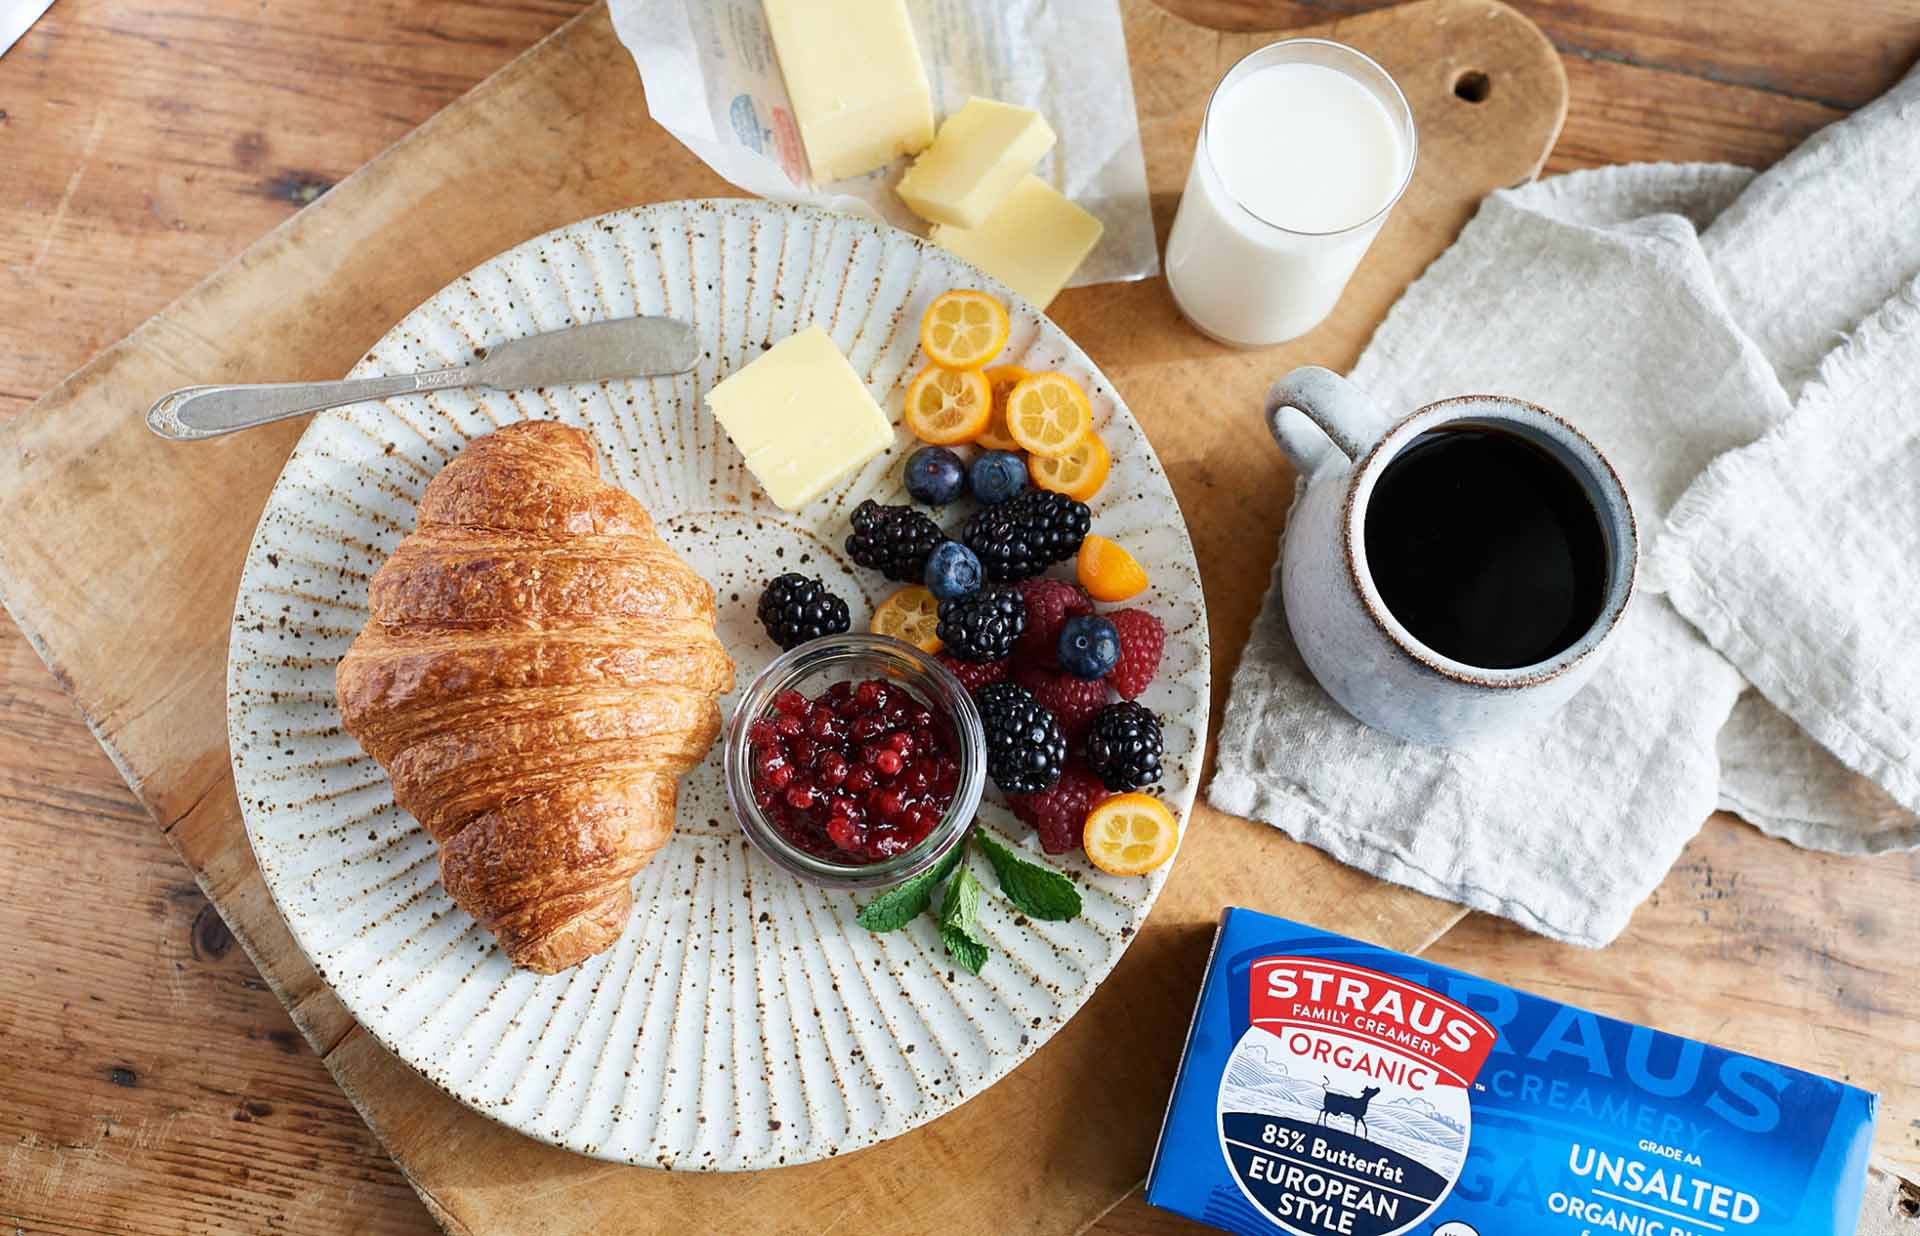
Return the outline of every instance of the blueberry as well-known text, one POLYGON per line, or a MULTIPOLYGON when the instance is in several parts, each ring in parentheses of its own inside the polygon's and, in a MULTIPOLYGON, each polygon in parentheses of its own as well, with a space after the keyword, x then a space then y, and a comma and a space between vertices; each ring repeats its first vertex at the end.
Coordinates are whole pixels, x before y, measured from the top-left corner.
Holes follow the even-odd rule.
POLYGON ((1058 642, 1057 655, 1060 666, 1070 674, 1085 679, 1101 679, 1112 671, 1119 661, 1121 649, 1117 629, 1109 619, 1090 615, 1072 617, 1062 627, 1058 642))
POLYGON ((973 551, 960 542, 948 541, 938 546, 929 557, 923 581, 937 600, 945 601, 962 598, 978 591, 983 579, 982 565, 973 551))
POLYGON ((1026 488, 1028 473, 1023 457, 1017 452, 1005 451, 988 451, 975 459, 970 468, 969 476, 974 496, 981 502, 988 505, 997 505, 1011 499, 1026 488))
POLYGON ((960 498, 966 487, 966 467, 954 451, 940 446, 925 446, 914 451, 906 461, 906 487, 913 500, 932 506, 941 506, 960 498))

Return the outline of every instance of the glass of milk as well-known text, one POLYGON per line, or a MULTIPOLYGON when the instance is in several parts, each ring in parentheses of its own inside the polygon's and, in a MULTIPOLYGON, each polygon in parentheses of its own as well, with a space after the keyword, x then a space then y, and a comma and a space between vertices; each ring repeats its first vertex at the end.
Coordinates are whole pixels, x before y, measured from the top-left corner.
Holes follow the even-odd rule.
POLYGON ((1393 78, 1368 56, 1341 44, 1316 38, 1273 43, 1243 58, 1223 77, 1209 101, 1187 183, 1168 242, 1165 265, 1170 289, 1181 311, 1197 329, 1223 343, 1243 347, 1269 346, 1307 333, 1330 312, 1368 246, 1411 179, 1416 159, 1416 131, 1409 106, 1393 78))

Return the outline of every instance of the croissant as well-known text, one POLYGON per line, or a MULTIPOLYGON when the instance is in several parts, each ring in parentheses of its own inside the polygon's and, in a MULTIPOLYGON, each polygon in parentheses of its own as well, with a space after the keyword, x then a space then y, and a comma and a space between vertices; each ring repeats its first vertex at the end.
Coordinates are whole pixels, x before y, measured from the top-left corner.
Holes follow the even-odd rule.
POLYGON ((547 975, 607 949, 622 932, 632 907, 631 878, 669 838, 676 812, 677 778, 704 758, 720 728, 716 696, 732 687, 734 665, 716 635, 714 590, 664 543, 638 500, 599 477, 597 454, 587 433, 547 421, 517 422, 476 439, 426 486, 415 525, 370 582, 369 619, 337 667, 336 696, 345 729, 388 773, 396 802, 420 821, 439 846, 441 879, 451 898, 497 937, 513 964, 547 975))

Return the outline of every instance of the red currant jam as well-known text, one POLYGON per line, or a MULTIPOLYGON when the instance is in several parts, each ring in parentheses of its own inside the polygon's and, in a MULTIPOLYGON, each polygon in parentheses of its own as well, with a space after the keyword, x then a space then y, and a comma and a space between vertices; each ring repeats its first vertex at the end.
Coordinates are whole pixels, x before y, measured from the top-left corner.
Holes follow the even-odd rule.
POLYGON ((749 727, 750 776, 755 802, 784 838, 802 851, 841 864, 866 864, 897 856, 921 842, 941 819, 958 790, 959 768, 946 724, 903 688, 878 679, 836 683, 811 700, 792 688, 775 695, 770 711, 749 727))

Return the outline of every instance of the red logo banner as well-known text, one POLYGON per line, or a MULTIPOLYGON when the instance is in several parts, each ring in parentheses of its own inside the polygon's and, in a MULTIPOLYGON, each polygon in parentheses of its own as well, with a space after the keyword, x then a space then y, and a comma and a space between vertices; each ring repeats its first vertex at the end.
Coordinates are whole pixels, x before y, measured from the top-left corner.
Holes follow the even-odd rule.
POLYGON ((1277 956, 1257 960, 1250 968, 1249 1014, 1251 1023, 1279 1037, 1290 1055, 1345 1070, 1365 1073, 1417 1091, 1433 1086, 1469 1087, 1498 1037, 1496 1029, 1475 1011, 1416 983, 1366 968, 1311 957, 1277 956))

